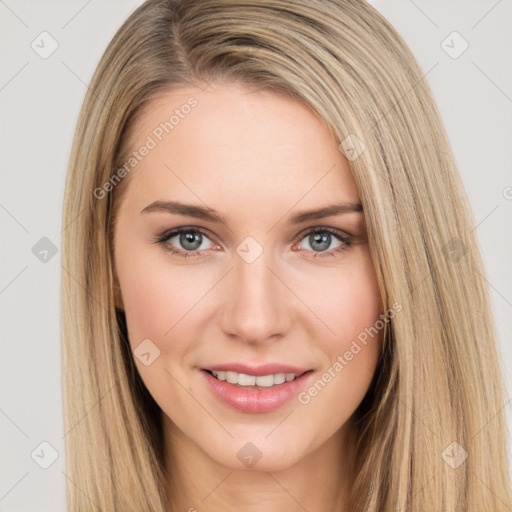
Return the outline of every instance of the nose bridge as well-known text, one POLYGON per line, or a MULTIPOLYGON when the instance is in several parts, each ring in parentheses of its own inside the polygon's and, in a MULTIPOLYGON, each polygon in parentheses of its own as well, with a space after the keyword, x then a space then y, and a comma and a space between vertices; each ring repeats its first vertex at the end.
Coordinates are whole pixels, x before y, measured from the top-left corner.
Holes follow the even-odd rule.
POLYGON ((233 262, 234 268, 229 282, 223 315, 223 329, 228 334, 235 335, 247 342, 260 342, 284 333, 290 324, 289 312, 284 294, 283 285, 269 268, 273 269, 272 255, 270 250, 265 251, 260 245, 256 246, 253 240, 247 240, 238 246, 237 253, 233 255, 233 262))

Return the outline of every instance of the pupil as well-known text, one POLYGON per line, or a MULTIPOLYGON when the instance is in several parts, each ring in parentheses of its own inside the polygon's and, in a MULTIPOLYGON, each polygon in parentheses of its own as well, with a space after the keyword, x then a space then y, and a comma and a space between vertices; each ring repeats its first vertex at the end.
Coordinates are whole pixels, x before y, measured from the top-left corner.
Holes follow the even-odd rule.
POLYGON ((320 251, 326 250, 329 247, 330 243, 330 234, 315 233, 315 234, 310 235, 310 243, 313 249, 317 249, 320 251), (314 247, 317 242, 320 246, 314 247))
POLYGON ((201 244, 202 234, 197 232, 189 232, 180 234, 180 242, 182 246, 186 249, 190 250, 194 250, 198 248, 201 244))

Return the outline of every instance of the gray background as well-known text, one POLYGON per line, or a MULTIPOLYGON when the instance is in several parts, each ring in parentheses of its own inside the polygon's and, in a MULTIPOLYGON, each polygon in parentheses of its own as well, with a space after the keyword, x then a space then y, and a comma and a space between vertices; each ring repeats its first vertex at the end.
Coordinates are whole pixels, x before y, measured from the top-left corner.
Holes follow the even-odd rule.
MULTIPOLYGON (((88 83, 102 53, 119 26, 141 1, 83 0, 54 1, 0 0, 0 31, 2 54, 0 63, 1 155, 0 217, 1 225, 0 305, 2 313, 0 367, 0 511, 63 511, 65 485, 60 377, 59 306, 61 211, 66 167, 77 117, 88 83), (59 47, 45 59, 39 53, 50 50, 53 38, 59 47), (52 36, 39 36, 44 30, 52 36), (52 463, 46 470, 40 467, 52 463)), ((512 324, 512 180, 510 147, 512 140, 511 0, 469 1, 372 0, 372 4, 396 27, 414 52, 437 99, 474 212, 475 228, 486 264, 488 282, 500 340, 509 394, 503 409, 511 420, 512 358, 511 328, 512 324), (463 49, 463 38, 469 45, 466 51, 454 58, 463 49)))

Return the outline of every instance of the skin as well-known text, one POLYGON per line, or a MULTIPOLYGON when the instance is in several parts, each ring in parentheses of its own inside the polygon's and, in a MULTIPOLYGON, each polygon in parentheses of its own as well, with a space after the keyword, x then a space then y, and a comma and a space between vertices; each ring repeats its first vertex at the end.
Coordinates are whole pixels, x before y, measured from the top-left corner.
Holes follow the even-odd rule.
MULTIPOLYGON (((302 103, 270 92, 255 92, 236 84, 216 84, 203 91, 193 87, 176 89, 154 100, 133 125, 130 149, 137 150, 160 123, 193 96, 199 104, 131 171, 121 200, 114 241, 115 265, 121 291, 118 303, 125 311, 132 350, 147 338, 161 353, 148 367, 134 357, 141 378, 164 413, 166 461, 170 474, 167 492, 171 499, 170 510, 228 511, 342 510, 351 473, 351 416, 365 395, 377 365, 382 340, 377 335, 305 406, 295 398, 271 413, 243 413, 219 401, 205 384, 201 369, 209 365, 230 362, 245 362, 252 365, 277 362, 315 370, 307 384, 312 385, 351 345, 361 331, 375 323, 383 309, 366 238, 364 215, 354 211, 294 225, 289 222, 290 215, 339 202, 359 203, 358 192, 347 161, 323 121, 302 103), (180 227, 201 228, 209 234, 190 257, 179 258, 154 241, 164 232, 180 227), (140 212, 155 200, 180 202, 213 208, 226 218, 225 224, 164 212, 140 212), (352 240, 349 246, 328 235, 324 253, 308 236, 312 228, 327 227, 352 240), (254 238, 264 251, 256 260, 248 264, 235 250, 248 235, 254 238), (263 455, 252 468, 245 467, 236 453, 250 441, 263 455)), ((177 235, 165 242, 184 252, 194 252, 181 244, 177 235)))

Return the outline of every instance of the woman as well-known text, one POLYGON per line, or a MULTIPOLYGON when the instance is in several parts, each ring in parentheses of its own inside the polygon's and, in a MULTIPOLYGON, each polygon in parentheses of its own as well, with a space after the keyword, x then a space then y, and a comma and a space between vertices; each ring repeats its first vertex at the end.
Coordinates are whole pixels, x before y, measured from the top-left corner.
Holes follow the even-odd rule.
POLYGON ((372 7, 360 1, 265 1, 252 2, 148 0, 125 22, 104 53, 82 108, 68 173, 64 219, 63 255, 63 364, 69 510, 259 510, 402 511, 508 510, 512 507, 508 476, 501 376, 480 258, 471 228, 472 220, 440 118, 421 71, 398 34, 372 7))

